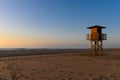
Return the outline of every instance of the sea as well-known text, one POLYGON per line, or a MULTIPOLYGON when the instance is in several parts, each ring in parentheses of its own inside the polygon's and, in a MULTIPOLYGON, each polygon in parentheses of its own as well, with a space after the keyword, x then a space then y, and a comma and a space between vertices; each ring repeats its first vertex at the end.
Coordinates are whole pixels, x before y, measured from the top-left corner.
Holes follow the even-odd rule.
POLYGON ((0 48, 0 51, 7 50, 27 50, 34 49, 38 49, 36 48, 0 48))

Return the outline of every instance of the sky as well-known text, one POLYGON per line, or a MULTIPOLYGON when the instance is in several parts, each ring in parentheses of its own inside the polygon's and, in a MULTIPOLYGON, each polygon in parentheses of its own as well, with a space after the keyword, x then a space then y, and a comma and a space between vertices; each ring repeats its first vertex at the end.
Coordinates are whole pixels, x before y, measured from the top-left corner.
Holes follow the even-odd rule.
POLYGON ((120 36, 119 38, 120 30, 120 4, 120 0, 0 0, 0 48, 87 48, 89 47, 90 41, 86 41, 86 34, 90 33, 90 30, 85 28, 87 27, 95 25, 100 25, 108 28, 103 30, 103 33, 107 34, 107 40, 102 43, 104 43, 104 47, 109 48, 119 48, 120 46, 120 36))

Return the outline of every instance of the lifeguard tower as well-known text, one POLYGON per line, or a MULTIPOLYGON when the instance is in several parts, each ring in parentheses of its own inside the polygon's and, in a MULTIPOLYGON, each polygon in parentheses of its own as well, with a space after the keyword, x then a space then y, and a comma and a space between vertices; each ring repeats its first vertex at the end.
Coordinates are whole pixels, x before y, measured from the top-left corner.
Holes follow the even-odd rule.
POLYGON ((107 40, 107 35, 102 33, 102 29, 107 27, 101 27, 103 26, 94 25, 96 26, 87 27, 87 29, 91 29, 91 34, 86 34, 86 40, 90 40, 91 41, 90 45, 91 49, 91 55, 103 55, 103 40, 107 40))

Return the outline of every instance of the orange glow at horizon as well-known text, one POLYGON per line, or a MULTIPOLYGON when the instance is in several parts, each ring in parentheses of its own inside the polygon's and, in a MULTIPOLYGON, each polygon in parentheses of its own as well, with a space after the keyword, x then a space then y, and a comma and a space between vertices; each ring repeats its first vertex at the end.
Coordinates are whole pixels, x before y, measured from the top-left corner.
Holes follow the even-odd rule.
POLYGON ((29 36, 20 36, 13 34, 15 35, 8 34, 10 35, 3 34, 5 35, 0 35, 1 36, 0 43, 0 47, 3 48, 10 48, 14 47, 12 48, 23 47, 29 47, 27 48, 32 47, 43 47, 43 48, 47 46, 50 47, 58 45, 61 46, 62 45, 66 45, 67 44, 66 40, 64 43, 63 40, 61 40, 57 39, 52 40, 47 38, 42 38, 41 36, 41 38, 29 36), (58 40, 59 40, 59 44, 58 41, 58 40))
POLYGON ((0 43, 0 47, 31 47, 40 46, 47 45, 48 41, 44 40, 46 39, 42 40, 44 39, 40 39, 29 37, 21 36, 17 36, 13 35, 15 36, 11 35, 13 36, 8 35, 10 36, 6 35, 2 36, 4 35, 1 36, 0 34, 1 38, 0 43))

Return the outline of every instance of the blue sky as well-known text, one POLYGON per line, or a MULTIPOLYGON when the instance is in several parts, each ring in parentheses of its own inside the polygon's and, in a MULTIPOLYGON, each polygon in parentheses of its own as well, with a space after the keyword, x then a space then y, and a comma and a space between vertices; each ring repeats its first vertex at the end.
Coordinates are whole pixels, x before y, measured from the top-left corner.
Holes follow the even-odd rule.
POLYGON ((108 34, 108 40, 104 42, 104 47, 120 47, 120 36, 119 38, 120 30, 119 32, 120 28, 119 26, 120 22, 120 4, 119 6, 120 0, 0 0, 0 33, 1 39, 2 39, 0 43, 1 45, 0 47, 3 48, 21 47, 40 48, 85 48, 89 47, 89 41, 86 41, 85 36, 88 32, 89 34, 91 32, 85 28, 91 26, 98 24, 97 25, 108 27, 102 31, 107 34, 108 34))

